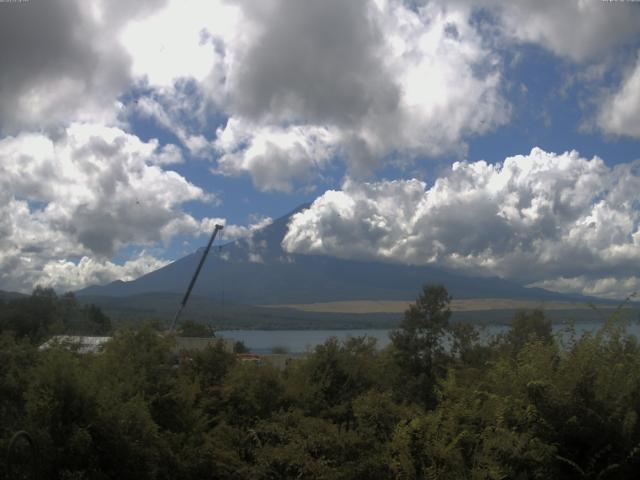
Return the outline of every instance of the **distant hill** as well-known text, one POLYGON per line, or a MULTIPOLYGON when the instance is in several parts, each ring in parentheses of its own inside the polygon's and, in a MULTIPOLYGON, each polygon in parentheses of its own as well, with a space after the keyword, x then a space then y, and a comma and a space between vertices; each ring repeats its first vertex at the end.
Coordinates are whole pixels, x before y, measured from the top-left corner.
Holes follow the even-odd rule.
POLYGON ((25 297, 26 295, 21 293, 4 291, 0 290, 0 300, 5 301, 17 298, 25 297))
MULTIPOLYGON (((537 288, 527 288, 514 282, 498 278, 470 277, 428 266, 411 266, 387 263, 344 260, 325 256, 292 254, 283 251, 281 244, 291 216, 306 206, 302 206, 289 214, 276 220, 270 225, 254 233, 251 238, 241 239, 212 249, 192 294, 201 297, 245 305, 304 304, 316 302, 359 300, 410 300, 415 298, 424 282, 445 284, 454 298, 497 298, 548 301, 588 301, 586 297, 566 295, 537 288)), ((199 250, 168 265, 130 282, 117 281, 103 286, 92 286, 76 292, 78 296, 123 297, 153 293, 183 294, 202 254, 202 249, 199 250)))
MULTIPOLYGON (((402 308, 376 310, 371 309, 344 311, 340 309, 331 310, 332 304, 313 304, 314 309, 306 310, 294 305, 255 306, 224 302, 220 299, 192 296, 181 318, 211 325, 217 330, 239 329, 286 330, 379 329, 395 328, 402 317, 402 308)), ((476 324, 509 324, 518 308, 544 307, 546 316, 554 322, 574 321, 578 322, 601 321, 612 312, 611 306, 592 309, 583 305, 557 302, 517 301, 505 301, 494 303, 489 310, 482 305, 475 309, 465 309, 455 304, 484 302, 477 300, 454 300, 452 321, 472 322, 476 324)), ((182 295, 173 293, 150 293, 123 297, 101 296, 82 296, 79 301, 98 305, 111 319, 115 325, 124 325, 153 320, 166 324, 172 320, 182 295)), ((625 318, 638 318, 639 310, 626 309, 625 318)), ((408 301, 384 301, 406 305, 408 301)))

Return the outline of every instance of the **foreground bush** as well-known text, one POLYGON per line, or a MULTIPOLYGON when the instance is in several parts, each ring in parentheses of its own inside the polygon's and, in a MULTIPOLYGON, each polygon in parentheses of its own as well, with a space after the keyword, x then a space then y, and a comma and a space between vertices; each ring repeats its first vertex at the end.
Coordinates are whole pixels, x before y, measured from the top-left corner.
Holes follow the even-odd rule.
POLYGON ((35 465, 41 478, 62 479, 423 479, 635 478, 640 467, 640 347, 635 337, 628 335, 620 319, 613 318, 598 331, 585 336, 554 337, 542 312, 522 312, 516 316, 511 332, 482 345, 472 328, 449 325, 449 296, 442 287, 426 287, 393 335, 390 347, 379 351, 371 339, 329 340, 305 359, 293 362, 283 370, 239 362, 219 345, 181 356, 173 354, 171 339, 150 328, 118 332, 102 355, 81 355, 60 349, 39 352, 30 342, 5 333, 0 339, 0 447, 4 454, 13 433, 24 428, 34 438, 40 452, 27 466, 22 455, 9 467, 6 455, 0 455, 0 471, 15 476, 35 465))

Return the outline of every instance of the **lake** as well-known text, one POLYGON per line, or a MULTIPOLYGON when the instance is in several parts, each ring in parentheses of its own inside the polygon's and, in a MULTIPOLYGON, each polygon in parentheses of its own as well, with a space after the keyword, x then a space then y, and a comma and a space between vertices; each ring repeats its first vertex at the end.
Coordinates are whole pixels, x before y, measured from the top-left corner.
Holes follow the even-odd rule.
MULTIPOLYGON (((368 336, 375 338, 380 349, 386 346, 390 343, 389 335, 390 329, 354 329, 352 330, 228 330, 215 332, 219 336, 242 341, 251 352, 260 354, 271 353, 274 348, 283 348, 289 353, 298 354, 310 351, 316 346, 321 344, 331 337, 335 337, 339 340, 345 340, 350 337, 368 336)), ((509 326, 496 324, 486 326, 480 330, 483 340, 508 331, 509 326)), ((602 322, 593 321, 576 323, 575 330, 578 336, 588 332, 593 332, 602 326, 602 322)), ((562 324, 554 324, 553 329, 556 334, 566 337, 568 325, 562 324)), ((640 338, 640 325, 636 322, 631 322, 628 328, 628 332, 640 338)))

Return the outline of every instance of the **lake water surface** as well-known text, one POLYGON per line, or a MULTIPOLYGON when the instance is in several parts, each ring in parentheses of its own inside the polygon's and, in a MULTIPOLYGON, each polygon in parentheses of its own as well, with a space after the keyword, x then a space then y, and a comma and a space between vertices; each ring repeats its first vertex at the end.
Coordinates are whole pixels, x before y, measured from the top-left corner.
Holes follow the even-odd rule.
MULTIPOLYGON (((359 337, 364 335, 375 338, 380 349, 390 344, 389 329, 367 330, 229 330, 215 332, 219 336, 241 341, 254 353, 271 353, 274 348, 284 348, 288 353, 297 354, 311 351, 318 345, 324 343, 329 337, 335 337, 339 340, 345 340, 350 337, 359 337)), ((508 325, 487 325, 480 330, 482 339, 487 339, 509 330, 508 325)), ((574 324, 576 335, 580 336, 588 332, 594 332, 603 325, 603 322, 583 322, 574 324)), ((569 325, 561 324, 553 324, 554 332, 564 338, 568 337, 567 329, 569 325)), ((631 322, 628 327, 628 332, 640 338, 640 325, 636 322, 631 322)))

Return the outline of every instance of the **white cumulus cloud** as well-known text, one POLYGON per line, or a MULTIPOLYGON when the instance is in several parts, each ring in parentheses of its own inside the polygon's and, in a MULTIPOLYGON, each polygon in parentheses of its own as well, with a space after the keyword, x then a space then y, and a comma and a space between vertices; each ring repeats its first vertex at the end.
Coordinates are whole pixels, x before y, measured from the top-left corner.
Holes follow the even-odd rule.
POLYGON ((598 118, 598 123, 604 132, 616 135, 623 135, 636 138, 640 138, 640 54, 639 52, 635 65, 628 73, 619 87, 615 92, 605 99, 601 108, 598 118))
MULTIPOLYGON (((433 264, 481 275, 497 275, 530 283, 583 276, 593 282, 614 276, 624 278, 635 275, 640 264, 640 238, 638 205, 640 201, 640 162, 609 167, 600 158, 584 159, 575 151, 557 154, 534 148, 530 154, 510 157, 499 164, 457 162, 430 187, 418 180, 402 180, 365 183, 348 180, 340 191, 328 191, 314 202, 310 208, 294 216, 283 242, 284 248, 291 252, 332 255, 338 257, 370 259, 416 264, 433 264)), ((585 282, 583 287, 575 289, 588 293, 596 291, 585 282)), ((614 293, 620 297, 630 293, 621 288, 614 293)))
POLYGON ((131 85, 131 59, 118 40, 118 34, 129 21, 145 16, 163 5, 164 0, 145 0, 141 2, 89 0, 32 0, 28 2, 3 2, 0 15, 0 63, 2 70, 0 77, 0 132, 15 133, 23 129, 37 129, 50 128, 76 121, 94 121, 111 122, 116 119, 119 109, 118 96, 131 85))
POLYGON ((117 264, 107 260, 100 260, 85 256, 76 263, 63 260, 52 260, 43 266, 41 274, 32 280, 33 285, 52 287, 62 291, 76 290, 89 285, 103 285, 116 280, 129 281, 133 280, 162 267, 169 263, 167 260, 158 259, 144 251, 133 258, 121 264, 117 264))
POLYGON ((407 159, 420 155, 436 155, 464 149, 464 140, 471 135, 485 132, 507 121, 509 109, 499 93, 500 81, 496 57, 481 47, 480 38, 468 22, 468 10, 458 11, 431 4, 413 10, 401 3, 392 1, 379 6, 369 2, 315 2, 303 6, 295 2, 278 1, 261 10, 249 12, 257 33, 233 55, 226 86, 231 100, 228 110, 231 117, 225 129, 219 130, 217 145, 222 153, 221 164, 224 171, 248 170, 259 188, 288 190, 300 172, 313 172, 323 167, 339 151, 352 174, 366 173, 378 166, 384 157, 395 152, 407 159), (251 132, 251 136, 243 141, 240 148, 226 148, 224 137, 229 129, 251 132), (295 135, 306 136, 308 141, 283 141, 295 135))
MULTIPOLYGON (((398 0, 310 1, 271 0, 263 2, 232 1, 174 0, 154 15, 129 24, 120 39, 132 59, 133 70, 153 91, 139 102, 138 111, 173 131, 193 155, 211 158, 218 162, 211 172, 227 175, 248 174, 261 190, 291 191, 316 179, 337 160, 344 161, 352 178, 371 173, 391 155, 396 162, 412 162, 415 158, 453 153, 463 156, 468 138, 493 130, 508 121, 512 111, 503 94, 503 66, 496 46, 530 43, 541 45, 555 54, 587 64, 618 47, 636 41, 640 32, 640 10, 623 2, 571 0, 564 2, 432 1, 415 4, 398 0), (215 132, 207 131, 208 120, 217 114, 222 124, 215 132), (181 33, 170 38, 163 33, 172 27, 181 33), (478 14, 479 9, 490 12, 489 20, 478 14)), ((598 122, 606 132, 636 136, 635 73, 603 107, 598 122)))
POLYGON ((623 278, 615 277, 592 278, 585 276, 580 276, 568 278, 564 277, 560 277, 536 282, 530 286, 543 288, 560 292, 567 293, 581 292, 583 294, 602 298, 619 299, 623 299, 640 291, 640 277, 633 275, 622 277, 623 278))
POLYGON ((340 142, 338 132, 320 126, 292 126, 288 127, 254 126, 231 118, 225 128, 218 129, 218 136, 215 145, 222 154, 217 161, 218 166, 213 172, 225 175, 236 175, 248 172, 256 185, 265 190, 291 191, 293 182, 311 182, 328 163, 335 154, 340 142))
POLYGON ((267 2, 206 2, 191 0, 187 5, 173 1, 159 14, 131 25, 121 40, 133 59, 134 71, 147 81, 153 92, 139 102, 139 110, 164 125, 188 125, 172 129, 191 151, 219 159, 213 171, 228 175, 249 174, 259 189, 287 191, 316 177, 337 158, 344 159, 352 175, 367 173, 379 166, 385 156, 398 153, 409 163, 415 156, 464 151, 468 137, 481 134, 507 122, 510 110, 500 91, 499 57, 483 46, 481 38, 469 21, 472 9, 430 3, 415 9, 399 1, 375 2, 366 0, 297 2, 286 0, 271 0, 267 2), (226 117, 211 142, 207 140, 206 119, 215 110, 226 117), (185 33, 168 39, 160 26, 168 22, 178 23, 185 33), (170 61, 175 50, 181 52, 179 61, 170 61), (192 96, 183 95, 186 84, 192 96), (149 61, 157 54, 163 61, 149 61), (157 101, 171 97, 175 101, 157 101))
POLYGON ((460 0, 465 4, 488 8, 499 18, 504 35, 518 41, 538 44, 557 54, 579 62, 592 60, 609 52, 616 47, 637 41, 640 30, 640 9, 631 2, 616 2, 597 0, 539 0, 535 1, 521 0, 504 1, 500 0, 483 0, 471 2, 467 0, 460 0))
POLYGON ((93 124, 73 124, 55 138, 39 133, 25 133, 0 140, 0 283, 3 288, 30 289, 44 270, 48 284, 53 282, 53 272, 64 273, 74 268, 86 278, 87 268, 102 265, 109 269, 108 260, 124 247, 132 245, 152 245, 162 241, 169 242, 173 236, 185 232, 180 227, 196 221, 181 207, 187 201, 216 202, 216 197, 205 192, 175 172, 163 169, 163 165, 182 160, 179 150, 171 146, 160 147, 156 141, 145 142, 117 128, 93 124))

